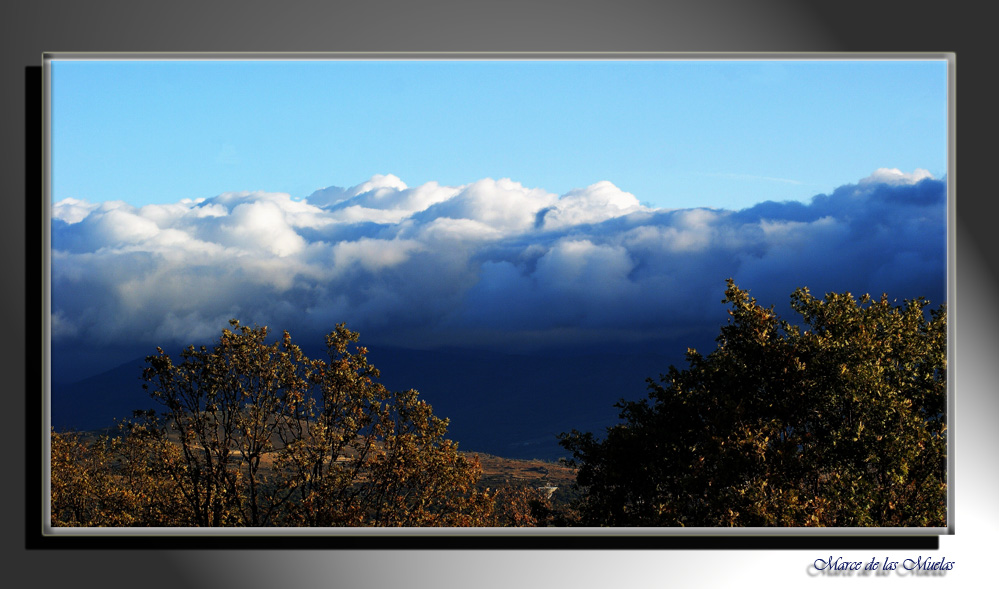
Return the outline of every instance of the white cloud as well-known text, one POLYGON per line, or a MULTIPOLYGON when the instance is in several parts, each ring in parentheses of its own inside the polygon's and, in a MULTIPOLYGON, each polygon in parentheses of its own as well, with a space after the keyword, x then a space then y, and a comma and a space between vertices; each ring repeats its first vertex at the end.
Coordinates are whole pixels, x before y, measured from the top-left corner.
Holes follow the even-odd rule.
POLYGON ((158 225, 153 221, 120 208, 116 208, 106 212, 97 221, 98 229, 110 246, 142 242, 155 237, 160 231, 158 225))
POLYGON ((347 191, 347 196, 354 196, 362 194, 371 194, 376 198, 406 189, 407 185, 399 178, 392 174, 382 175, 376 174, 369 180, 353 187, 347 191))
POLYGON ((521 232, 529 230, 535 226, 538 214, 541 210, 554 205, 558 197, 541 189, 528 189, 521 184, 506 178, 498 180, 487 178, 463 187, 461 191, 447 200, 433 205, 421 213, 420 220, 429 221, 439 218, 466 219, 477 221, 506 232, 521 232))
POLYGON ((72 320, 68 319, 62 311, 58 311, 50 315, 50 324, 51 336, 54 340, 67 339, 77 336, 79 330, 72 320))
POLYGON ((393 224, 398 223, 409 217, 412 212, 404 210, 389 210, 370 208, 358 205, 351 205, 336 210, 330 214, 330 218, 338 222, 350 224, 354 223, 369 222, 384 224, 393 224))
POLYGON ((233 208, 223 228, 230 237, 230 242, 246 250, 264 249, 280 257, 285 257, 302 251, 305 247, 305 241, 287 222, 280 207, 270 201, 243 202, 233 208))
POLYGON ((326 189, 300 202, 283 193, 239 192, 136 209, 122 202, 88 203, 67 198, 54 206, 52 276, 54 340, 98 342, 125 340, 151 345, 186 343, 215 334, 230 317, 319 337, 340 320, 372 339, 406 345, 418 333, 419 345, 516 340, 515 334, 530 334, 536 342, 637 341, 662 333, 717 329, 720 294, 726 278, 733 277, 760 298, 781 302, 799 285, 823 290, 889 292, 892 296, 942 298, 945 261, 945 185, 940 180, 915 184, 925 174, 880 170, 860 182, 814 198, 810 204, 766 202, 742 211, 649 209, 608 181, 557 195, 507 179, 485 179, 462 186, 445 186, 432 182, 411 188, 394 175, 378 176, 348 189, 326 189))
POLYGON ((77 223, 81 221, 99 206, 84 200, 80 200, 72 198, 66 198, 53 205, 51 215, 53 219, 58 219, 70 224, 77 223))
POLYGON ((915 184, 924 179, 933 178, 932 174, 927 170, 918 168, 911 173, 905 173, 896 168, 879 168, 869 176, 859 181, 860 185, 882 183, 892 185, 908 185, 915 184))
POLYGON ((585 290, 591 293, 605 293, 614 286, 627 280, 627 275, 635 267, 625 247, 613 245, 597 245, 586 239, 565 238, 559 241, 545 254, 538 260, 536 273, 540 282, 553 289, 578 291, 585 290))
POLYGON ((410 188, 394 175, 376 175, 371 180, 348 189, 329 188, 318 191, 305 200, 310 203, 329 210, 331 219, 346 223, 371 222, 385 224, 399 223, 413 214, 424 210, 434 204, 446 201, 460 192, 463 187, 452 187, 442 186, 435 182, 430 182, 415 188, 410 188))
POLYGON ((438 218, 420 226, 418 233, 420 239, 430 242, 438 242, 442 241, 474 243, 480 241, 488 241, 502 238, 505 234, 502 230, 483 222, 469 219, 438 218))
POLYGON ((638 211, 649 210, 642 206, 634 195, 621 190, 609 181, 602 181, 589 186, 584 189, 575 189, 562 196, 552 208, 544 214, 544 228, 555 229, 586 223, 596 223, 638 211))
POLYGON ((403 263, 408 259, 412 252, 420 250, 421 244, 412 240, 387 240, 363 238, 355 241, 337 243, 333 248, 332 253, 333 262, 336 268, 344 268, 355 264, 369 271, 376 271, 403 263))

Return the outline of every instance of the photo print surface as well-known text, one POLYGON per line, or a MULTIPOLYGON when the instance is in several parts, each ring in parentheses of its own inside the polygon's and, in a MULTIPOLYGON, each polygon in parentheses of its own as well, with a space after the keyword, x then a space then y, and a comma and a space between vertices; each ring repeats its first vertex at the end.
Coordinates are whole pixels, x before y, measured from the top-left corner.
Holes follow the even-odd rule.
POLYGON ((48 60, 48 391, 50 531, 84 528, 409 528, 561 530, 714 528, 947 528, 947 468, 948 116, 948 62, 945 58, 825 59, 197 58, 79 58, 68 54, 48 60))

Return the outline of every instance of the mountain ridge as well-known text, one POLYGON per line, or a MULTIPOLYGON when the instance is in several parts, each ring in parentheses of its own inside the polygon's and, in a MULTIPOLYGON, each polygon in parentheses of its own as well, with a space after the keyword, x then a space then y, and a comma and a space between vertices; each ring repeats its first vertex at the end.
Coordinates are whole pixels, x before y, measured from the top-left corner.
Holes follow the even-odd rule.
MULTIPOLYGON (((556 434, 573 429, 598 432, 616 421, 617 409, 612 405, 622 398, 635 399, 645 396, 645 379, 665 372, 671 361, 666 355, 655 353, 510 354, 463 349, 418 350, 383 346, 369 351, 368 359, 381 373, 380 382, 391 390, 416 389, 437 415, 449 419, 449 438, 457 441, 462 449, 512 458, 554 460, 567 455, 557 444, 556 434)), ((106 371, 72 382, 52 383, 51 407, 52 425, 57 431, 98 429, 114 425, 115 420, 130 417, 133 410, 159 407, 142 388, 144 357, 132 359, 106 371)), ((311 357, 323 357, 307 349, 303 350, 311 357)))

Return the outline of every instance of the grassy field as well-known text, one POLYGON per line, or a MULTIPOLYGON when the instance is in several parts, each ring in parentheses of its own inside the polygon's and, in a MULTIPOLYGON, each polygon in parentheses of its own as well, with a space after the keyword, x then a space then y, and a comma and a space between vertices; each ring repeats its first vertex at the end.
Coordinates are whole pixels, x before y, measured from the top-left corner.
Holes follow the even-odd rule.
MULTIPOLYGON (((478 485, 480 489, 497 489, 507 487, 557 487, 555 500, 565 498, 576 478, 576 470, 560 463, 538 459, 512 459, 474 451, 463 451, 460 453, 470 457, 477 457, 482 468, 482 475, 478 485)), ((80 432, 82 439, 88 442, 92 441, 103 435, 115 436, 118 432, 114 427, 106 429, 80 432)), ((264 454, 261 460, 262 474, 267 474, 273 463, 274 454, 264 454)))
POLYGON ((567 487, 575 481, 576 471, 562 464, 541 460, 531 460, 511 459, 485 454, 467 453, 477 455, 483 470, 483 475, 479 485, 495 488, 505 486, 521 486, 542 487, 548 485, 563 488, 567 487))

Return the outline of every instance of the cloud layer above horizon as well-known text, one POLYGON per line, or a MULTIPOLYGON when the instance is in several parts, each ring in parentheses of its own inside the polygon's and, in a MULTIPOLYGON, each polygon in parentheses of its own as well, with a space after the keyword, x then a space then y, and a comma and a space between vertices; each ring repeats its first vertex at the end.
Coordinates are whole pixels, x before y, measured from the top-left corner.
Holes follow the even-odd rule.
POLYGON ((417 347, 445 345, 511 349, 605 342, 625 344, 674 338, 708 329, 713 338, 726 315, 720 301, 728 276, 766 304, 783 304, 795 287, 808 286, 814 292, 886 293, 897 300, 926 296, 936 305, 944 300, 946 279, 946 183, 921 170, 909 174, 884 168, 859 181, 807 202, 764 202, 740 211, 709 209, 652 209, 607 180, 558 195, 507 179, 484 179, 458 187, 432 182, 411 188, 394 175, 379 175, 350 188, 328 187, 298 201, 283 193, 231 192, 211 198, 137 207, 119 201, 96 203, 65 198, 52 206, 52 337, 55 344, 107 345, 127 341, 145 345, 187 344, 216 337, 229 318, 291 331, 297 340, 317 337, 341 321, 362 333, 362 341, 417 347))

